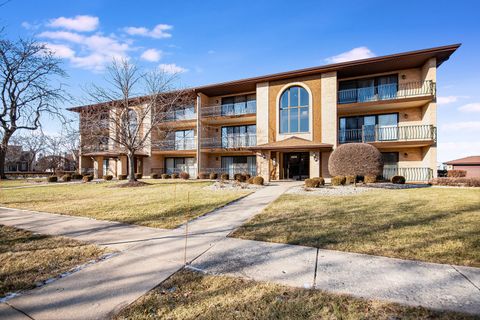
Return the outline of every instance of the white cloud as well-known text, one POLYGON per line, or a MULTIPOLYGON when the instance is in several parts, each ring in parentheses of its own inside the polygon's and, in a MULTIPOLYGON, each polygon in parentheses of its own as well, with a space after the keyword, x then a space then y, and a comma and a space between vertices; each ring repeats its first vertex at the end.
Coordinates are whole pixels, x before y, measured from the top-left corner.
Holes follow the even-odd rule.
POLYGON ((480 112, 480 103, 470 103, 465 105, 464 105, 458 108, 459 111, 464 112, 480 112))
POLYGON ((438 96, 437 99, 437 104, 447 104, 455 102, 460 98, 457 96, 438 96))
POLYGON ((80 32, 93 31, 97 29, 99 24, 99 18, 94 16, 84 15, 78 15, 72 18, 61 17, 54 19, 50 20, 50 21, 47 25, 54 28, 61 28, 69 30, 79 31, 80 32))
POLYGON ((148 61, 153 62, 157 62, 161 59, 162 55, 163 54, 161 50, 153 49, 148 49, 142 53, 140 57, 145 60, 148 61))
POLYGON ((480 134, 480 121, 460 121, 458 122, 453 122, 445 124, 440 128, 443 128, 441 129, 446 131, 451 130, 460 130, 472 132, 477 132, 477 130, 480 134))
POLYGON ((29 30, 35 30, 39 29, 40 25, 38 24, 33 24, 26 21, 25 21, 21 23, 21 25, 24 29, 29 30))
POLYGON ((75 52, 69 46, 60 44, 45 43, 46 47, 51 51, 53 52, 53 54, 59 58, 71 58, 75 57, 75 52))
POLYGON ((142 36, 149 37, 157 39, 165 38, 169 38, 173 35, 167 31, 172 30, 173 26, 165 24, 158 24, 152 29, 151 30, 145 27, 128 27, 124 28, 124 30, 127 34, 135 36, 142 36))
POLYGON ((328 63, 337 63, 349 61, 362 59, 374 57, 375 55, 369 48, 362 46, 364 47, 358 47, 353 49, 331 57, 326 58, 325 61, 328 63))
POLYGON ((76 43, 83 43, 84 38, 86 37, 77 33, 66 31, 47 31, 40 33, 38 36, 42 38, 46 38, 56 40, 63 40, 76 43))
POLYGON ((453 142, 438 142, 438 159, 440 162, 444 162, 464 157, 469 156, 476 155, 480 155, 480 142, 460 141, 453 142))
POLYGON ((159 66, 160 70, 166 73, 170 74, 174 74, 183 73, 188 71, 188 69, 181 67, 175 64, 160 64, 159 66))

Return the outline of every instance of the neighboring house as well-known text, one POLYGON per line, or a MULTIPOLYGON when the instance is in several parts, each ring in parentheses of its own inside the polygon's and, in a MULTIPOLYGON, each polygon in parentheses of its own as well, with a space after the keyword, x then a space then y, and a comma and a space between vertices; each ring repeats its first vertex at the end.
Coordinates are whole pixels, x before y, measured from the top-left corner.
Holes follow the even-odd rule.
MULTIPOLYGON (((154 172, 189 171, 193 177, 200 172, 226 172, 231 175, 242 172, 261 175, 267 180, 298 179, 320 176, 329 177, 328 162, 331 152, 342 143, 365 142, 376 146, 384 156, 385 166, 383 176, 387 178, 398 174, 403 175, 410 181, 425 181, 436 175, 437 158, 436 131, 436 70, 460 45, 440 47, 310 68, 191 88, 191 93, 195 98, 189 104, 182 106, 167 120, 178 129, 163 144, 153 132, 151 136, 151 146, 138 154, 135 163, 135 170, 147 176, 154 172)), ((80 171, 93 171, 98 176, 105 174, 127 174, 127 157, 108 143, 108 132, 104 143, 94 146, 84 146, 80 152, 80 171)), ((88 106, 82 106, 69 109, 77 112, 88 106)))
POLYGON ((77 171, 76 161, 71 154, 65 153, 61 155, 40 155, 38 159, 36 167, 38 171, 46 172, 69 171, 77 171))
POLYGON ((22 150, 22 146, 14 145, 8 145, 7 152, 5 164, 5 172, 24 172, 33 171, 34 163, 30 160, 35 158, 34 157, 31 152, 22 150))
POLYGON ((447 165, 447 169, 450 170, 463 170, 467 172, 465 177, 480 177, 480 155, 478 156, 471 156, 467 157, 446 162, 444 163, 447 165))

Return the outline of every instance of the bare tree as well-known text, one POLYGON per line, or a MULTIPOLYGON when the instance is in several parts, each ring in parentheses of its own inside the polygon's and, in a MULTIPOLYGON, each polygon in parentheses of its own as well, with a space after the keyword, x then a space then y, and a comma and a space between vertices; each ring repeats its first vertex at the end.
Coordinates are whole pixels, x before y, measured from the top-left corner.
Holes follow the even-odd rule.
POLYGON ((33 170, 35 161, 40 153, 44 152, 46 149, 46 138, 44 134, 41 130, 36 131, 30 131, 21 135, 15 137, 15 141, 17 141, 17 144, 21 146, 23 151, 25 151, 25 156, 28 163, 29 170, 33 170))
POLYGON ((0 110, 0 178, 5 178, 4 166, 9 140, 17 130, 37 130, 41 125, 40 120, 42 116, 47 115, 55 117, 62 117, 61 111, 58 106, 59 102, 63 101, 66 94, 61 85, 54 86, 55 80, 67 76, 60 65, 60 60, 54 57, 53 53, 43 45, 33 40, 20 40, 15 42, 5 39, 0 39, 0 97, 1 101, 0 110))
POLYGON ((109 84, 108 88, 93 85, 87 92, 89 99, 97 104, 83 108, 80 112, 80 130, 82 138, 82 149, 89 147, 96 146, 98 150, 113 149, 120 153, 127 154, 129 173, 128 178, 130 182, 135 181, 134 160, 135 155, 151 146, 151 132, 166 137, 171 130, 168 126, 164 125, 174 109, 189 99, 187 91, 174 88, 174 84, 178 78, 176 74, 168 74, 158 70, 143 72, 135 64, 125 60, 114 60, 108 68, 105 81, 109 84))

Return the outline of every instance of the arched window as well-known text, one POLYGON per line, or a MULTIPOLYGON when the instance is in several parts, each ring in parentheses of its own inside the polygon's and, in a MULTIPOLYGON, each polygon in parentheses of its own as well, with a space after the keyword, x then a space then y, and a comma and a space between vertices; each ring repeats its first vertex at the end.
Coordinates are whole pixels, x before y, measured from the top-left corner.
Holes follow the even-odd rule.
POLYGON ((305 88, 298 86, 292 86, 283 92, 280 99, 280 133, 300 133, 309 131, 309 94, 305 88))
POLYGON ((130 135, 133 136, 137 130, 137 127, 138 123, 137 114, 133 109, 129 109, 128 112, 128 119, 127 121, 129 128, 130 135))

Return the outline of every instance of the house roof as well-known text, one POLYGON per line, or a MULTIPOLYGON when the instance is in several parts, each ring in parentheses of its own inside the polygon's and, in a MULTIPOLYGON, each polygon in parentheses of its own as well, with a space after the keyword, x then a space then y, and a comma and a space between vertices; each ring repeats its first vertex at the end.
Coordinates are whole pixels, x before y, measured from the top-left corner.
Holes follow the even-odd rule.
POLYGON ((446 162, 445 163, 445 164, 452 165, 476 165, 476 164, 480 165, 480 155, 478 156, 471 156, 454 160, 453 160, 446 162))
MULTIPOLYGON (((384 72, 388 72, 396 70, 421 67, 428 59, 435 57, 437 62, 437 67, 447 60, 459 48, 461 44, 453 44, 444 46, 430 48, 389 55, 357 60, 325 65, 260 76, 231 81, 189 88, 191 90, 196 93, 203 93, 210 96, 248 92, 252 92, 256 90, 256 84, 262 82, 281 80, 290 78, 308 76, 334 71, 336 71, 339 79, 343 78, 384 72)), ((108 106, 108 102, 91 105, 74 107, 68 109, 68 110, 77 112, 86 107, 108 106)), ((133 100, 142 99, 142 97, 131 98, 133 100)))
POLYGON ((301 150, 320 149, 332 149, 333 145, 331 144, 320 143, 311 141, 301 138, 295 136, 286 139, 269 143, 259 145, 250 147, 247 149, 256 150, 298 150, 303 149, 301 150))

